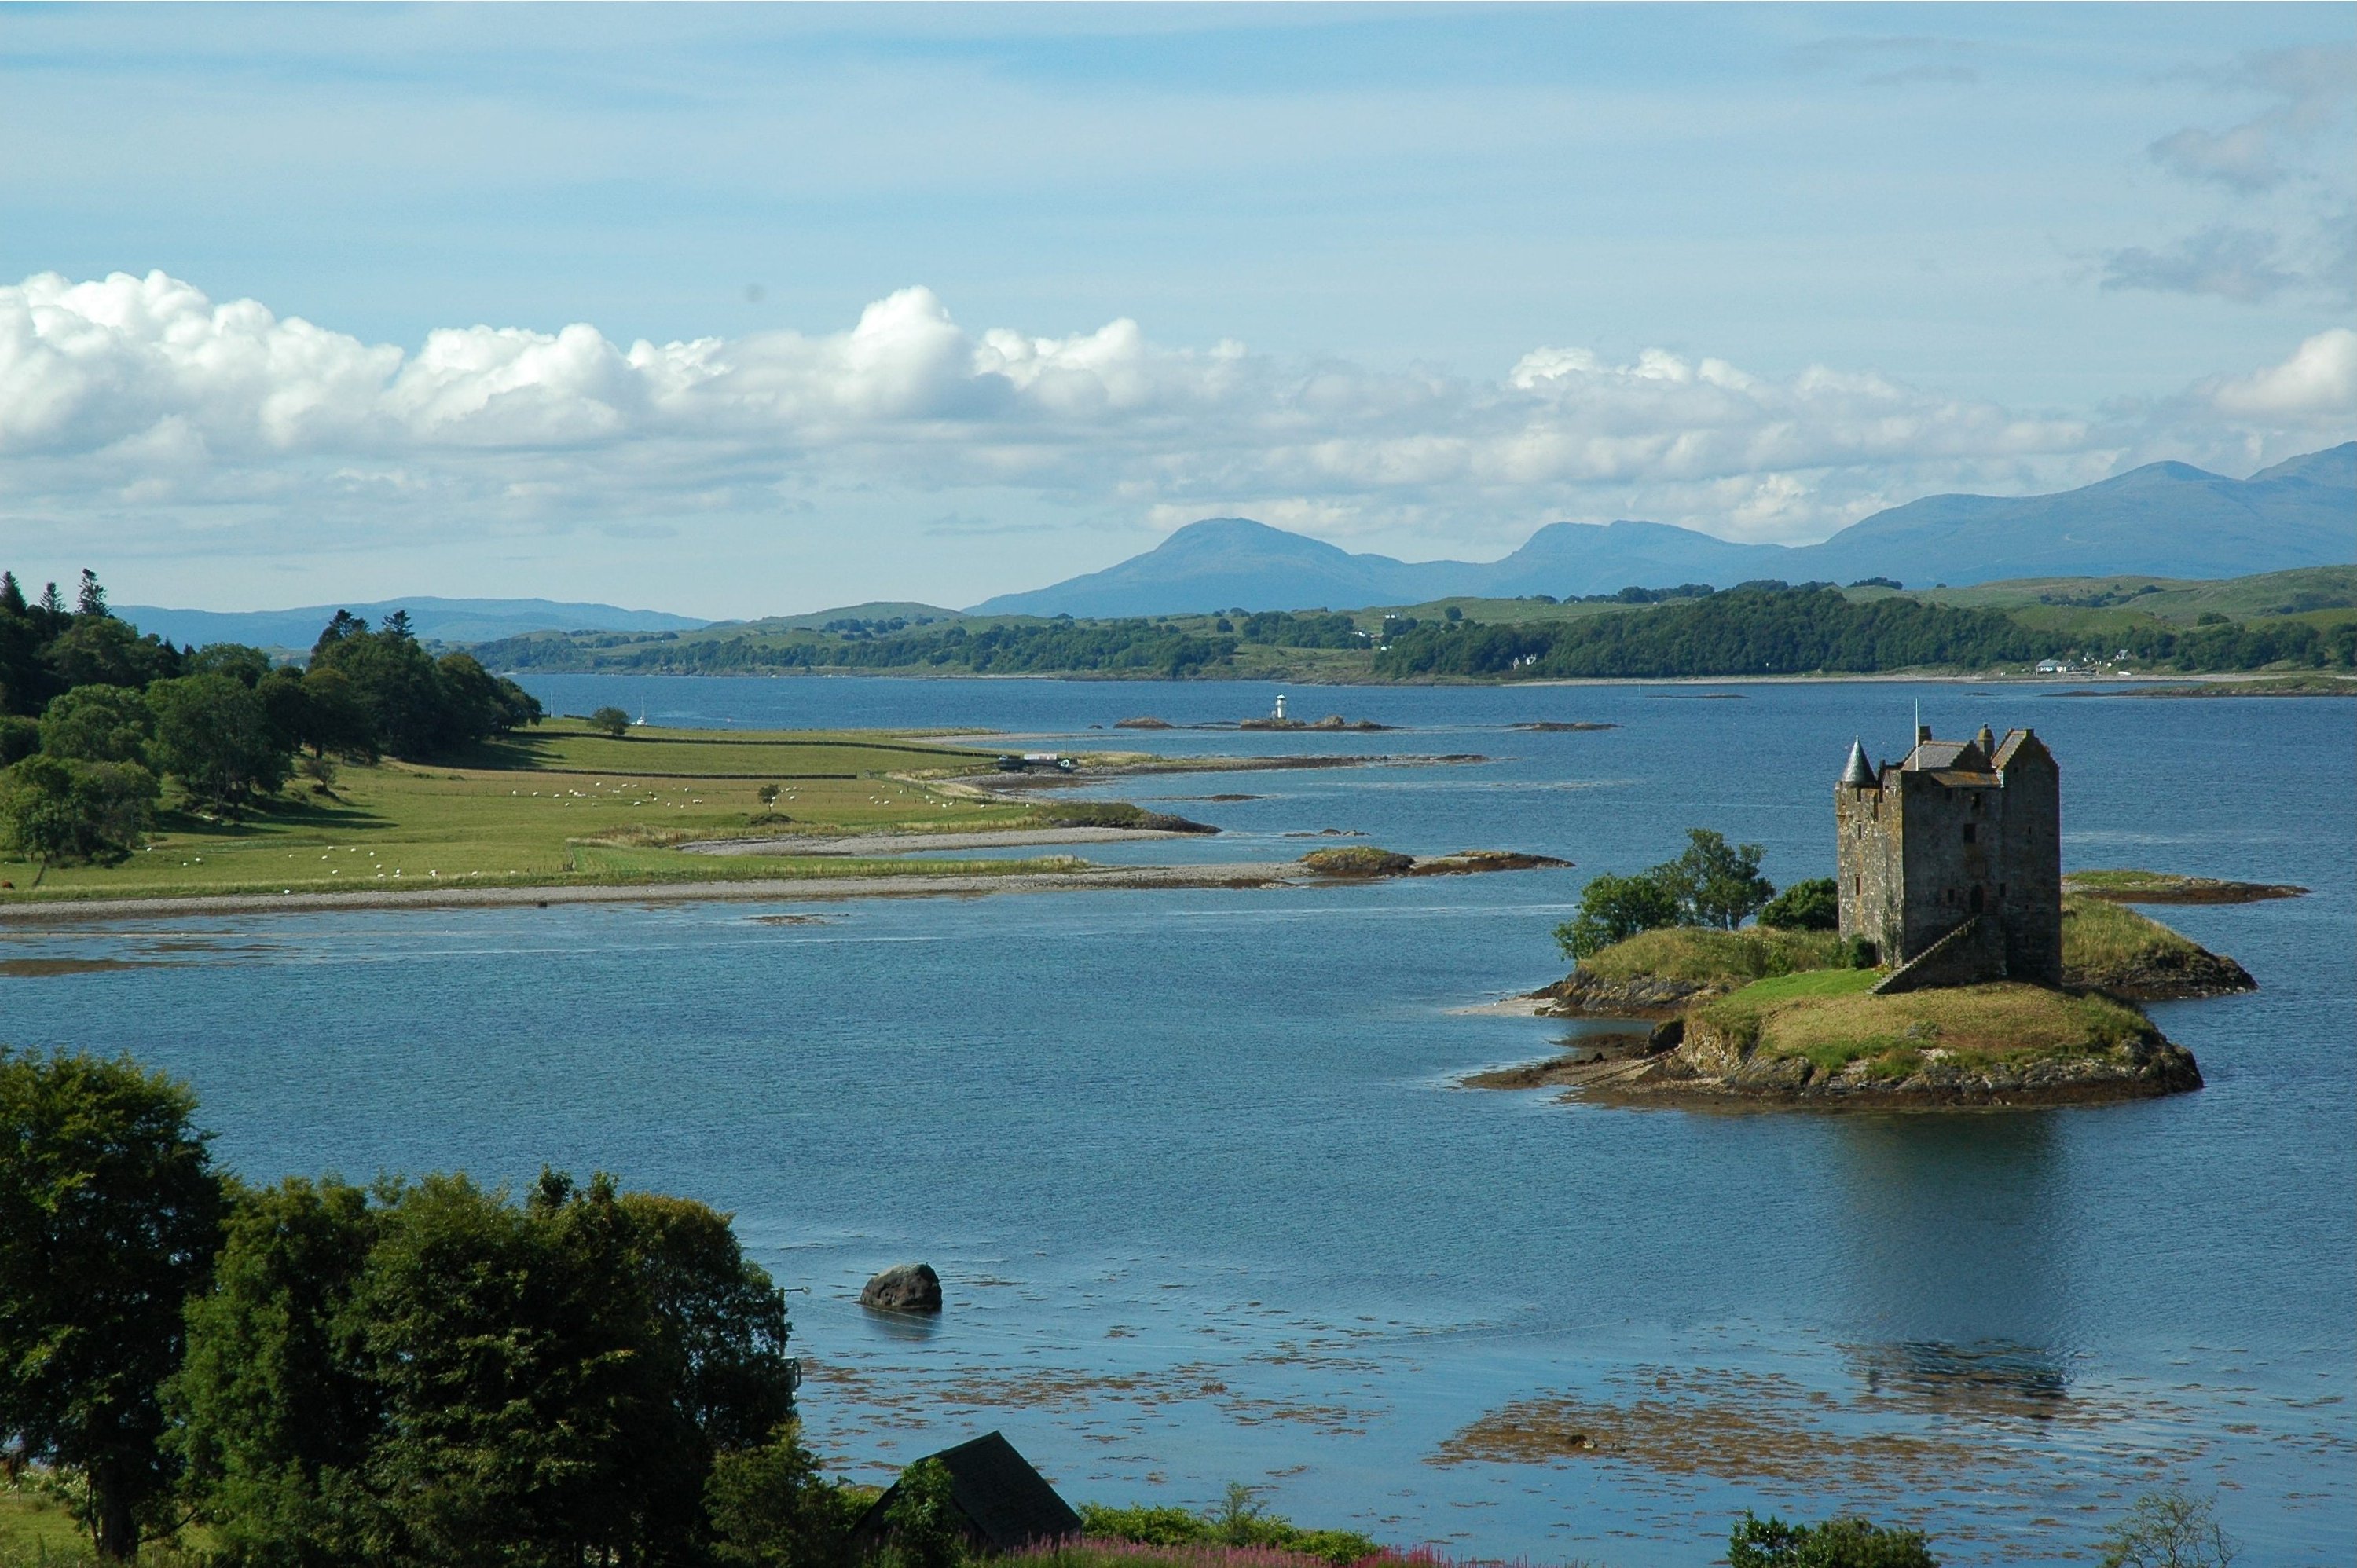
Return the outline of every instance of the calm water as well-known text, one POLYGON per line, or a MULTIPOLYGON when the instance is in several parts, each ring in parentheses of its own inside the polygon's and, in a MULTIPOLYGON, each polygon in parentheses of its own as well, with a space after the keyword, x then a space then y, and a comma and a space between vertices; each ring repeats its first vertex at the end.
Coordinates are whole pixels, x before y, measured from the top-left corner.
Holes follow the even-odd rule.
POLYGON ((2068 700, 2047 691, 1880 684, 1649 688, 1297 691, 1292 711, 1375 717, 1399 733, 1328 736, 1091 731, 1135 713, 1203 724, 1265 712, 1275 687, 1049 682, 546 678, 534 688, 559 711, 613 702, 677 725, 981 725, 1079 745, 1219 752, 1483 753, 1487 762, 1140 779, 1124 791, 1230 830, 1170 852, 1238 860, 1301 852, 1296 834, 1335 826, 1415 854, 1499 845, 1567 856, 1578 869, 1328 890, 1112 892, 973 899, 241 918, 0 937, 5 957, 126 961, 130 966, 0 982, 7 1038, 132 1049, 194 1080, 224 1158, 250 1176, 453 1167, 520 1180, 546 1162, 720 1204, 793 1296, 813 1434, 860 1475, 996 1425, 1075 1498, 1205 1504, 1232 1478, 1266 1485, 1282 1512, 1486 1554, 1659 1564, 1708 1562, 1740 1507, 1820 1515, 1848 1506, 1931 1528, 1949 1562, 2072 1561, 2136 1491, 2171 1481, 2217 1494, 2252 1563, 2346 1563, 2356 1555, 2351 1022, 2357 989, 2351 812, 2357 711, 2344 702, 2068 700), (1777 882, 1830 871, 1830 785, 1854 733, 1884 756, 1904 748, 1917 702, 1942 735, 2032 724, 2064 766, 2066 861, 2306 883, 2308 899, 2163 914, 2260 977, 2256 995, 2156 1008, 2211 1087, 2162 1103, 2064 1112, 1903 1118, 1624 1112, 1451 1087, 1469 1069, 1545 1054, 1565 1026, 1452 1011, 1558 975, 1549 935, 1587 875, 1663 859, 1694 824, 1764 843, 1777 882), (1662 1411, 1669 1467, 1443 1446, 1489 1412, 1544 1399, 1662 1411), (874 1267, 918 1256, 944 1273, 952 1304, 938 1329, 912 1334, 863 1317, 853 1297, 874 1267), (1601 734, 1517 733, 1516 721, 1616 722, 1601 734))

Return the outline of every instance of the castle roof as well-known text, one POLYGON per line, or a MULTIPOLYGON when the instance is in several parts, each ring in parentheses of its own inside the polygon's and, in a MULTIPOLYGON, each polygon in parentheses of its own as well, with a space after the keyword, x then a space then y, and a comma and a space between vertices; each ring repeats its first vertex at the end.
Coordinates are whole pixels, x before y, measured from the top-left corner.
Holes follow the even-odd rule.
POLYGON ((1994 755, 1993 766, 2003 770, 2026 756, 2041 755, 2051 760, 2050 755, 2030 729, 2018 728, 2009 731, 2002 743, 1998 745, 1994 755))
POLYGON ((1877 775, 1869 763, 1860 740, 1854 738, 1853 746, 1839 781, 1842 785, 1856 786, 1871 786, 1877 782, 1877 775))
POLYGON ((1901 764, 1903 770, 1924 772, 1986 773, 1993 771, 1991 760, 1976 743, 1933 740, 1927 738, 1920 741, 1901 764))

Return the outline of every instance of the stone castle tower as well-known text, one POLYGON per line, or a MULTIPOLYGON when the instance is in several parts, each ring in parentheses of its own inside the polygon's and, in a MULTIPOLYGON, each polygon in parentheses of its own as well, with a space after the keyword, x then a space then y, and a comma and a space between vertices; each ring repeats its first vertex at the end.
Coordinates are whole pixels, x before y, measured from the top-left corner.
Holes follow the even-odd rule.
POLYGON ((1968 742, 1933 740, 1929 727, 1918 727, 1914 747, 1901 762, 1872 768, 1856 741, 1835 789, 1840 932, 1873 943, 1883 965, 1907 967, 1908 979, 1895 972, 1879 990, 2010 978, 2058 985, 2062 978, 2059 769, 2050 753, 2029 729, 2013 729, 2000 744, 1986 725, 1968 742))

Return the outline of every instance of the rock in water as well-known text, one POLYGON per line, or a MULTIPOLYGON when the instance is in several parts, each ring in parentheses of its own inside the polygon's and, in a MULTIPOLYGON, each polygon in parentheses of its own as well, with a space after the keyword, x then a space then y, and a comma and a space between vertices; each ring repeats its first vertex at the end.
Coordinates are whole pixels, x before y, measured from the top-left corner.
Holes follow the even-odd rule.
POLYGON ((940 1312, 942 1308, 942 1294, 940 1277, 928 1263, 915 1262, 894 1266, 874 1275, 864 1286, 859 1299, 863 1306, 902 1312, 940 1312))

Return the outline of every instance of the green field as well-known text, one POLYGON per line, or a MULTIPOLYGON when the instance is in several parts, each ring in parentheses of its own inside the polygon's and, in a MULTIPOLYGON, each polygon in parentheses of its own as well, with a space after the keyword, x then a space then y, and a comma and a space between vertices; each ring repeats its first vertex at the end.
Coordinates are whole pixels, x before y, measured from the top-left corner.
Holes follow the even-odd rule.
POLYGON ((739 880, 759 877, 980 873, 1070 865, 1069 860, 882 861, 792 855, 795 837, 882 832, 922 833, 1031 827, 1048 821, 1039 806, 983 798, 959 778, 991 772, 991 755, 886 734, 744 733, 636 730, 618 740, 563 720, 430 767, 395 761, 342 768, 328 795, 300 782, 238 821, 208 820, 167 801, 149 843, 120 866, 58 866, 33 890, 35 866, 0 859, 0 901, 544 885, 739 880), (668 846, 694 838, 778 835, 780 854, 719 857, 686 854, 668 846), (780 787, 778 800, 766 808, 756 792, 766 782, 780 787))

